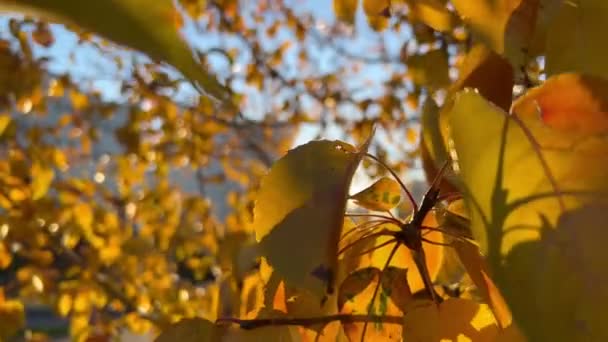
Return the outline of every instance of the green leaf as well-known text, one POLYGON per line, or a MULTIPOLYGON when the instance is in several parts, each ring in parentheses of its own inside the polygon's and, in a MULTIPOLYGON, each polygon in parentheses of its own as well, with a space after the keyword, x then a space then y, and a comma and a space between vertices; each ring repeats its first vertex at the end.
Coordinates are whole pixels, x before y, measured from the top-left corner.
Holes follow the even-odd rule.
POLYGON ((77 0, 0 0, 0 9, 23 12, 27 14, 37 16, 67 24, 74 24, 98 34, 117 43, 136 49, 148 55, 153 59, 165 62, 175 67, 194 83, 197 88, 201 89, 209 95, 221 100, 227 100, 227 90, 194 58, 193 54, 176 29, 175 19, 179 14, 170 0, 157 0, 153 1, 141 0, 104 0, 89 2, 85 2, 77 0))
POLYGON ((608 328, 599 320, 608 302, 608 288, 594 285, 607 282, 608 250, 603 246, 607 236, 605 223, 608 219, 607 180, 605 176, 608 166, 608 143, 605 137, 608 127, 599 123, 600 129, 581 129, 580 121, 589 120, 592 124, 600 111, 606 116, 604 104, 608 100, 607 81, 585 82, 586 77, 570 76, 563 80, 548 80, 546 92, 550 93, 559 89, 554 83, 566 82, 564 89, 574 89, 566 100, 561 96, 547 96, 544 91, 534 90, 513 105, 513 114, 509 115, 488 102, 476 92, 468 90, 458 95, 450 112, 450 130, 471 217, 471 228, 483 254, 487 256, 492 273, 513 312, 514 318, 531 340, 604 340, 608 335, 608 328), (570 118, 570 123, 554 127, 543 120, 543 108, 553 108, 544 102, 548 98, 561 99, 568 104, 566 112, 559 115, 563 119, 570 118))
POLYGON ((358 193, 351 196, 352 199, 354 199, 356 204, 369 210, 382 211, 387 211, 392 209, 398 205, 401 199, 401 189, 399 184, 393 179, 386 177, 382 177, 372 185, 358 193))
POLYGON ((344 219, 344 213, 351 179, 367 147, 367 143, 359 150, 348 144, 338 141, 314 141, 293 150, 273 165, 268 175, 262 180, 255 204, 253 225, 263 254, 278 273, 282 275, 288 285, 308 290, 319 298, 323 297, 326 291, 331 292, 336 271, 337 257, 337 247, 344 219))

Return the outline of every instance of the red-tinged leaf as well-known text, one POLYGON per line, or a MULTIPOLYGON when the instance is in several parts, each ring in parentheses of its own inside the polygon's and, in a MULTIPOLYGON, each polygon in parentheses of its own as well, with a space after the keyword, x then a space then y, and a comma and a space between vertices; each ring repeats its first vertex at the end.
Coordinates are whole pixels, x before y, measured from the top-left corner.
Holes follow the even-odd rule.
POLYGON ((576 74, 562 74, 548 79, 543 85, 532 89, 514 103, 511 112, 523 118, 530 119, 540 117, 543 123, 557 130, 566 132, 570 134, 593 134, 608 131, 608 80, 596 76, 576 74))
POLYGON ((608 292, 604 287, 589 286, 604 283, 605 263, 607 249, 599 246, 606 240, 605 222, 608 218, 608 182, 605 174, 608 167, 608 144, 605 137, 608 129, 600 119, 596 128, 585 121, 597 117, 586 113, 607 100, 602 88, 573 86, 573 98, 556 86, 562 81, 549 80, 547 90, 537 90, 514 105, 511 116, 489 103, 475 92, 465 91, 458 96, 450 113, 450 131, 458 161, 467 206, 470 212, 472 233, 488 263, 493 278, 507 302, 517 324, 531 340, 573 340, 604 339, 608 334, 607 326, 596 318, 607 304, 608 292), (545 120, 533 110, 536 99, 562 99, 568 110, 550 115, 551 120, 545 120))

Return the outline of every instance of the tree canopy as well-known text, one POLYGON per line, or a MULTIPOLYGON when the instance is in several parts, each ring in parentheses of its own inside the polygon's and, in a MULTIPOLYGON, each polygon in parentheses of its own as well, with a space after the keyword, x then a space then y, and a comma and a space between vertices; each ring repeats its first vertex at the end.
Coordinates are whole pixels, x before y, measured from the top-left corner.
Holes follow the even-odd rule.
POLYGON ((608 51, 603 40, 608 4, 602 0, 338 0, 328 1, 146 0, 0 0, 0 225, 0 340, 41 340, 66 335, 77 341, 113 340, 131 332, 164 341, 363 341, 390 340, 447 341, 604 340, 608 335, 603 319, 605 281, 606 167, 608 116, 608 51), (66 320, 59 329, 36 325, 26 313, 39 306, 66 320), (413 182, 426 180, 425 191, 413 190, 413 182))

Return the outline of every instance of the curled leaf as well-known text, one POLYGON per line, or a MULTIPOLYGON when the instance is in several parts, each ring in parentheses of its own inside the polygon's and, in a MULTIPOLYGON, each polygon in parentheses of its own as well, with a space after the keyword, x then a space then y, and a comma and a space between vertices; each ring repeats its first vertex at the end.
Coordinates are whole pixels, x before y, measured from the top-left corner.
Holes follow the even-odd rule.
POLYGON ((383 177, 367 188, 356 194, 350 197, 355 200, 356 204, 369 210, 382 211, 387 211, 392 209, 398 205, 401 199, 401 189, 398 183, 392 179, 387 177, 383 177))

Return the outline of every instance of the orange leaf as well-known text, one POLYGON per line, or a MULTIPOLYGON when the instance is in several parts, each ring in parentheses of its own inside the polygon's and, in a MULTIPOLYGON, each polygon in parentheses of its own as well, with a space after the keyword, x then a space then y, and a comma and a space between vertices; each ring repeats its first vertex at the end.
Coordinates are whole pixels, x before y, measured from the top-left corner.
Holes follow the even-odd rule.
POLYGON ((570 73, 549 78, 543 85, 532 89, 514 103, 511 112, 524 119, 540 117, 545 124, 552 128, 562 131, 566 131, 571 133, 590 134, 602 133, 608 129, 608 80, 599 77, 570 73))

